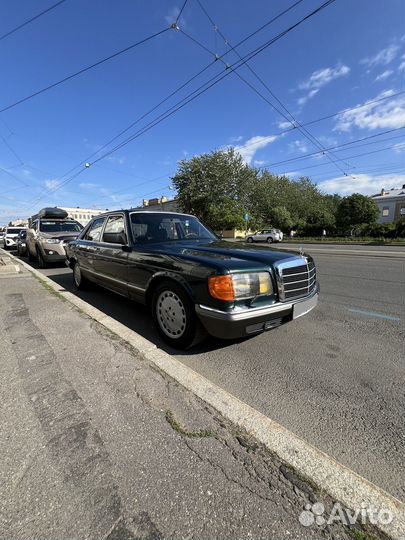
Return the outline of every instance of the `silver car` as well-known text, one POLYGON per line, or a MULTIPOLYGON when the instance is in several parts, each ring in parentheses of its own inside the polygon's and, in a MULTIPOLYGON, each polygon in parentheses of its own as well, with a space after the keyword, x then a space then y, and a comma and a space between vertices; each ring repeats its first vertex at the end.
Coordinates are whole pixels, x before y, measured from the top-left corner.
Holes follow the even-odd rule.
POLYGON ((283 238, 283 232, 278 229, 265 229, 252 234, 248 235, 245 240, 250 243, 257 242, 265 242, 270 243, 277 242, 281 242, 283 238))

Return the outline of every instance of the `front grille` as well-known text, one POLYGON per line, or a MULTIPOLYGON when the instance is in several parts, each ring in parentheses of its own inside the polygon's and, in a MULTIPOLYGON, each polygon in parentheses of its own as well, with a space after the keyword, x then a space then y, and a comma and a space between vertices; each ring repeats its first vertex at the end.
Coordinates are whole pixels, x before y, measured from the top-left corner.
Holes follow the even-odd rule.
POLYGON ((280 299, 282 301, 288 301, 307 296, 316 288, 316 269, 312 260, 305 259, 305 264, 290 263, 283 263, 278 266, 278 284, 280 299))

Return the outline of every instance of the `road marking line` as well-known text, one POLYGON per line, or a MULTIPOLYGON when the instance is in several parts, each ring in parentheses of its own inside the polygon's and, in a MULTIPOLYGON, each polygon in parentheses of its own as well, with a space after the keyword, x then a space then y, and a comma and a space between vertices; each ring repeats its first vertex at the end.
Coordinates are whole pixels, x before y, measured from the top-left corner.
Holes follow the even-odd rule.
POLYGON ((231 422, 245 430, 278 456, 284 462, 295 468, 297 472, 308 478, 334 498, 351 510, 357 510, 364 505, 377 511, 388 511, 394 516, 390 523, 380 523, 379 528, 394 540, 403 540, 405 536, 405 507, 404 503, 381 488, 361 476, 314 446, 308 443, 289 430, 216 385, 126 326, 71 293, 34 268, 10 254, 10 258, 13 259, 82 311, 127 342, 148 361, 153 363, 181 385, 210 405, 231 422))
POLYGON ((371 317, 379 318, 392 321, 399 321, 402 320, 398 317, 390 316, 374 312, 357 309, 349 309, 350 312, 366 316, 371 317))

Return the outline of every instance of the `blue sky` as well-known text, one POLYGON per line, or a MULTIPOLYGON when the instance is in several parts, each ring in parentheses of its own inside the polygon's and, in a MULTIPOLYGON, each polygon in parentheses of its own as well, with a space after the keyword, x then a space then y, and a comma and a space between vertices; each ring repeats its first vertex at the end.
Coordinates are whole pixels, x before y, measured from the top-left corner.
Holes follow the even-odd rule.
MULTIPOLYGON (((61 85, 0 114, 0 224, 32 214, 40 207, 51 205, 109 208, 136 206, 145 198, 174 194, 169 190, 170 178, 175 172, 178 160, 215 149, 235 146, 249 163, 258 166, 277 163, 320 150, 297 129, 292 129, 285 119, 233 73, 172 116, 127 145, 88 168, 76 166, 210 62, 214 57, 177 30, 171 30, 61 85)), ((326 149, 390 130, 395 131, 335 150, 332 156, 317 155, 268 167, 275 173, 288 173, 293 179, 307 174, 326 192, 346 194, 357 192, 368 194, 405 184, 404 134, 405 118, 405 94, 389 97, 405 89, 405 3, 401 0, 338 0, 253 58, 249 64, 301 124, 381 98, 386 99, 308 126, 308 130, 326 149)), ((183 1, 67 0, 47 14, 0 41, 1 84, 0 89, 0 109, 147 36, 165 28, 174 21, 183 1)), ((221 33, 234 45, 294 2, 290 0, 220 0, 200 0, 221 33)), ((188 0, 179 22, 180 28, 220 56, 230 49, 205 16, 196 0, 188 0)), ((237 52, 244 56, 318 7, 323 0, 304 0, 291 11, 241 45, 237 52)), ((51 5, 53 0, 2 0, 0 36, 51 5)), ((134 132, 217 73, 225 73, 221 59, 177 95, 126 134, 134 132)), ((269 100, 281 108, 244 65, 237 72, 269 100)), ((222 59, 231 65, 239 60, 232 50, 222 59)))

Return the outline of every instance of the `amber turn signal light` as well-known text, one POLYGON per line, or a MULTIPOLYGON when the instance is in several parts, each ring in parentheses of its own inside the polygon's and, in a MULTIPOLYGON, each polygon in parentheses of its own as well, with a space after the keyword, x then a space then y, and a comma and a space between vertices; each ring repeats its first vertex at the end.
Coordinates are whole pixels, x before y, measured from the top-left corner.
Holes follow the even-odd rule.
POLYGON ((220 300, 227 301, 235 301, 235 294, 232 276, 228 275, 223 275, 221 276, 213 276, 209 277, 208 282, 208 286, 210 295, 215 298, 220 300))

